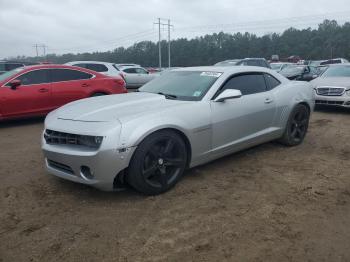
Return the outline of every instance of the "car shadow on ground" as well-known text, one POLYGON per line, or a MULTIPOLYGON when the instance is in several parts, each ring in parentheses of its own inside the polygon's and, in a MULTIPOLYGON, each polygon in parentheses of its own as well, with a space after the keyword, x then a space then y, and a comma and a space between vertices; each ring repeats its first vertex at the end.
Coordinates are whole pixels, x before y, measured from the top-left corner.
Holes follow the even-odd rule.
POLYGON ((327 106, 322 105, 318 105, 315 107, 315 111, 326 113, 334 114, 338 114, 349 115, 350 113, 350 108, 339 107, 327 106))
POLYGON ((0 128, 7 128, 23 126, 27 126, 35 124, 44 123, 45 117, 33 117, 35 118, 21 119, 12 120, 8 120, 1 122, 0 123, 0 128))

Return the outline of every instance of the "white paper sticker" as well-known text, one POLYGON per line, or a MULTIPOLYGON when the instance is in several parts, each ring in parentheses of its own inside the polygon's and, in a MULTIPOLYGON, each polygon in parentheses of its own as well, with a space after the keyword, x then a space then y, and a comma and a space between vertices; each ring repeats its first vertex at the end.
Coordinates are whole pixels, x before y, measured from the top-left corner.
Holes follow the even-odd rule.
POLYGON ((202 76, 206 76, 219 78, 222 74, 223 73, 217 72, 203 72, 199 75, 202 76))
POLYGON ((201 96, 202 92, 200 91, 195 91, 193 95, 194 97, 198 97, 201 96))

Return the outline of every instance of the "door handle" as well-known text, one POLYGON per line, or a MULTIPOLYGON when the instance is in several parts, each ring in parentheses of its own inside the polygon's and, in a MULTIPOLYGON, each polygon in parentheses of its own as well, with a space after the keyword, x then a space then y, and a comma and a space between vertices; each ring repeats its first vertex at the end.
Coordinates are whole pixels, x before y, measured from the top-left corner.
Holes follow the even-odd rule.
POLYGON ((269 104, 273 102, 273 99, 269 98, 266 98, 265 100, 265 104, 269 104))
POLYGON ((88 87, 90 85, 86 83, 85 83, 81 85, 83 86, 81 87, 88 87))
POLYGON ((38 90, 40 93, 44 93, 49 92, 49 89, 43 88, 42 88, 38 90))

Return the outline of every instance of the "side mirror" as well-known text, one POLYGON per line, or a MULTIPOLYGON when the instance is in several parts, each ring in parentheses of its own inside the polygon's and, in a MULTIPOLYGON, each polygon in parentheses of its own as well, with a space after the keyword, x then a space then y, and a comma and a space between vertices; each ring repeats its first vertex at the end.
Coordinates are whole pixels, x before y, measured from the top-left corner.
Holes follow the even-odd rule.
POLYGON ((9 82, 9 85, 12 90, 16 90, 18 86, 19 87, 21 84, 21 80, 11 80, 13 81, 9 82))
POLYGON ((213 101, 218 102, 223 102, 228 99, 234 99, 242 97, 242 94, 240 90, 232 89, 226 89, 213 101))

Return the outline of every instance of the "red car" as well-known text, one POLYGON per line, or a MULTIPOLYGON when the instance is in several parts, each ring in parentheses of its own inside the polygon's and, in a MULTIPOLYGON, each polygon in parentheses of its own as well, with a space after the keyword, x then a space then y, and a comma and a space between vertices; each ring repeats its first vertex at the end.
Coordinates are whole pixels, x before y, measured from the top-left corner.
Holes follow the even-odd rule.
POLYGON ((125 82, 121 77, 111 77, 86 69, 77 67, 62 65, 37 65, 18 68, 0 75, 0 120, 44 115, 57 108, 72 101, 89 97, 102 95, 126 93, 125 82))

